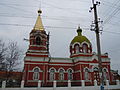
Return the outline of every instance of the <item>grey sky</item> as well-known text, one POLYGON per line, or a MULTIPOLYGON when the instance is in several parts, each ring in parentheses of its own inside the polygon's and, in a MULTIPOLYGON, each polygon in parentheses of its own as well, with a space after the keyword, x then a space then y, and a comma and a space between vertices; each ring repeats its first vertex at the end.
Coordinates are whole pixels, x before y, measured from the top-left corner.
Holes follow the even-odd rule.
MULTIPOLYGON (((41 0, 42 17, 43 23, 47 32, 50 31, 50 50, 51 56, 60 57, 69 57, 69 46, 70 42, 76 34, 76 30, 79 24, 83 30, 83 34, 88 37, 91 42, 93 47, 93 51, 96 51, 96 46, 95 33, 92 31, 90 31, 90 27, 91 23, 93 20, 93 12, 91 13, 88 12, 90 7, 92 6, 91 0, 41 0)), ((13 41, 17 41, 21 48, 25 51, 27 50, 28 46, 28 42, 23 41, 23 38, 29 38, 29 34, 33 27, 35 23, 37 16, 37 10, 39 9, 40 5, 40 0, 0 0, 0 38, 1 38, 7 42, 11 40, 13 41)), ((101 20, 105 21, 105 24, 103 24, 103 31, 100 37, 101 37, 101 41, 102 53, 108 52, 109 56, 111 59, 111 64, 112 68, 120 71, 120 62, 119 58, 120 52, 120 24, 120 9, 120 0, 116 0, 116 1, 112 0, 106 1, 108 0, 100 0, 101 4, 98 8, 98 15, 101 19, 101 20)))

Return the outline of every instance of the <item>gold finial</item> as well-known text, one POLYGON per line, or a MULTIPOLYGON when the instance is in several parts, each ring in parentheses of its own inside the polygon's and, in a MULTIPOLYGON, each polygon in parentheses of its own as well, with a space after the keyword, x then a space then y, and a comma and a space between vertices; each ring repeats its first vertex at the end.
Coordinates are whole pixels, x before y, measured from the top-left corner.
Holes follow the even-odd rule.
POLYGON ((78 36, 81 36, 82 34, 82 28, 81 30, 80 25, 78 25, 78 29, 77 30, 78 36))
POLYGON ((43 12, 39 9, 38 12, 39 15, 43 12))

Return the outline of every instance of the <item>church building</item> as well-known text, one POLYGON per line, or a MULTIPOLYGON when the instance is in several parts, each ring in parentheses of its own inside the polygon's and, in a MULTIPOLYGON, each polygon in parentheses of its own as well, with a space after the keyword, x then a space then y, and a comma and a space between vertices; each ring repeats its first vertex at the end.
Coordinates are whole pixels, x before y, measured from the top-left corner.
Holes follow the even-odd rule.
MULTIPOLYGON (((57 82, 57 86, 63 86, 67 85, 68 80, 70 80, 72 85, 79 86, 81 86, 81 80, 83 80, 85 81, 85 85, 92 85, 94 84, 94 80, 97 80, 97 83, 99 86, 100 82, 99 63, 97 53, 93 52, 92 51, 92 44, 88 38, 82 34, 82 30, 79 26, 77 30, 76 29, 77 34, 71 41, 70 45, 68 45, 70 50, 70 57, 66 58, 62 57, 60 58, 54 57, 50 57, 49 52, 49 34, 47 34, 42 23, 41 15, 42 11, 40 10, 38 10, 38 16, 35 24, 33 28, 30 33, 29 38, 29 46, 24 59, 24 70, 23 79, 25 82, 25 86, 37 86, 39 79, 41 82, 43 87, 44 86, 53 86, 53 81, 55 81, 57 82)), ((105 53, 101 55, 102 61, 102 68, 104 80, 107 80, 112 81, 112 77, 110 65, 110 58, 109 58, 107 53, 105 53)))

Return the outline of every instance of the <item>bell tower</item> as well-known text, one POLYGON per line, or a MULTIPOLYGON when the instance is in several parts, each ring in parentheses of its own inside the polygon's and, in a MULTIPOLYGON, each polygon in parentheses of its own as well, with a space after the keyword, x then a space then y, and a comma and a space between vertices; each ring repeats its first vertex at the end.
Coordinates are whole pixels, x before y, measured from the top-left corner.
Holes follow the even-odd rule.
POLYGON ((38 16, 35 24, 31 32, 30 31, 29 42, 29 47, 26 53, 26 55, 24 59, 24 70, 23 79, 25 82, 25 86, 37 86, 38 81, 41 80, 42 82, 43 84, 43 82, 46 83, 47 77, 47 73, 49 72, 47 72, 49 57, 49 34, 46 34, 46 32, 42 23, 41 16, 42 11, 40 10, 38 10, 38 16))
POLYGON ((48 43, 49 35, 47 35, 43 25, 42 23, 41 16, 42 11, 40 10, 38 10, 38 16, 35 24, 34 27, 30 33, 30 43, 29 48, 26 54, 26 56, 41 57, 48 57, 48 43))

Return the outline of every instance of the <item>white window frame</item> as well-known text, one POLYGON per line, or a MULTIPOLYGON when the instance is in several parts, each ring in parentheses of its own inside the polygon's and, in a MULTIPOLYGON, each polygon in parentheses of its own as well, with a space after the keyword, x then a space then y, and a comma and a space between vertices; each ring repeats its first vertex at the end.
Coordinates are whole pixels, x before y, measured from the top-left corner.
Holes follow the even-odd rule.
POLYGON ((75 48, 76 54, 79 53, 80 53, 80 49, 79 45, 76 45, 75 48))
POLYGON ((85 68, 84 73, 84 78, 85 80, 89 80, 89 72, 88 68, 85 68), (87 71, 86 72, 86 70, 87 70, 87 71))
POLYGON ((64 80, 64 70, 62 69, 60 69, 59 72, 59 80, 64 80), (62 70, 62 72, 60 71, 62 70))
POLYGON ((49 80, 53 80, 51 81, 55 80, 55 70, 54 69, 50 69, 49 78, 49 80), (53 72, 51 71, 54 70, 53 72))
POLYGON ((34 68, 33 73, 33 80, 39 80, 40 74, 39 75, 40 70, 37 66, 36 68, 34 68), (38 69, 38 71, 34 71, 36 70, 34 69, 38 69))
POLYGON ((68 69, 68 76, 68 80, 72 80, 73 78, 73 71, 71 69, 68 69), (69 72, 69 70, 71 70, 71 72, 69 72))
POLYGON ((103 69, 103 75, 105 82, 107 79, 107 70, 105 69, 103 69))
POLYGON ((83 53, 87 53, 87 44, 83 44, 83 53))

